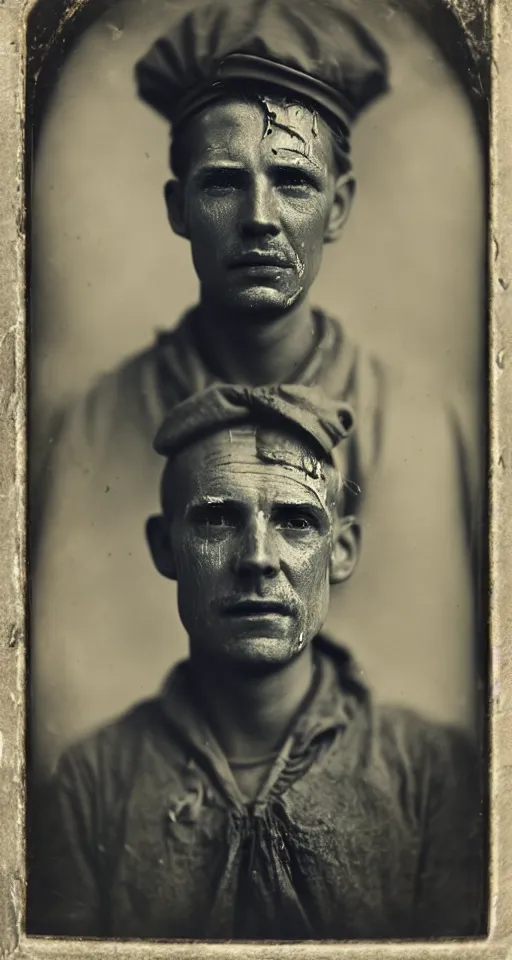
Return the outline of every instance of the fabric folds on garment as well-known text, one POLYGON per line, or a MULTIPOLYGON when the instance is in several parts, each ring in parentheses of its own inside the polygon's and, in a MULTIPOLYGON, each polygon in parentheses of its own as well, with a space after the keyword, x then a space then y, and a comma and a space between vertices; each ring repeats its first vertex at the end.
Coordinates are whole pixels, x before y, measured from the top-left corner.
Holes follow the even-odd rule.
POLYGON ((323 638, 316 638, 316 683, 259 795, 251 805, 244 802, 227 760, 199 708, 186 661, 173 670, 161 697, 143 703, 64 755, 53 784, 46 852, 41 851, 43 901, 32 888, 31 932, 120 938, 275 939, 373 939, 471 936, 482 932, 483 898, 482 832, 479 766, 468 743, 458 731, 427 722, 411 712, 375 706, 350 657, 323 638))

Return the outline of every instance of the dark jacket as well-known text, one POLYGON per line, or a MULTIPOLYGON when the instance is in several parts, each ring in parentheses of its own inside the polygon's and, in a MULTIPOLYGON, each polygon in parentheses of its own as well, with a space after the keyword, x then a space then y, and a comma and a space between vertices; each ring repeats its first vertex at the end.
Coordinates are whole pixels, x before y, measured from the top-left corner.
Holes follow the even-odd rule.
POLYGON ((348 654, 319 637, 315 643, 316 673, 313 691, 256 801, 246 806, 224 756, 195 702, 187 661, 174 668, 160 698, 144 702, 70 751, 62 759, 52 787, 51 821, 46 830, 47 850, 39 864, 40 888, 32 880, 32 932, 124 938, 266 939, 459 937, 482 933, 483 875, 479 775, 477 762, 463 736, 403 710, 375 707, 348 654))

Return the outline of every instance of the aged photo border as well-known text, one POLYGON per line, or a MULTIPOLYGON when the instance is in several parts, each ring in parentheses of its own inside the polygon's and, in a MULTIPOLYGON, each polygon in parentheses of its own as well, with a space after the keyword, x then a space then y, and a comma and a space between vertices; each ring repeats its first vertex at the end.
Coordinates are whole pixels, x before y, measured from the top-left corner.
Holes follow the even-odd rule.
MULTIPOLYGON (((451 958, 505 958, 512 955, 512 643, 508 637, 512 622, 512 601, 508 584, 512 582, 512 467, 510 456, 512 429, 512 334, 510 321, 512 289, 512 0, 494 0, 490 13, 492 37, 492 70, 489 257, 490 519, 490 632, 491 858, 489 937, 484 940, 429 943, 325 943, 289 944, 114 942, 29 938, 23 933, 26 871, 25 857, 27 610, 26 529, 27 372, 26 271, 27 210, 30 200, 26 186, 25 151, 31 149, 25 106, 27 16, 35 3, 22 0, 0 0, 0 530, 0 890, 0 956, 34 958, 166 957, 181 958, 203 957, 314 958, 344 957, 451 958)), ((463 24, 470 24, 472 11, 480 0, 445 0, 463 24)), ((74 0, 64 16, 70 18, 80 5, 93 11, 97 0, 74 0)), ((58 38, 58 16, 53 28, 58 38)))

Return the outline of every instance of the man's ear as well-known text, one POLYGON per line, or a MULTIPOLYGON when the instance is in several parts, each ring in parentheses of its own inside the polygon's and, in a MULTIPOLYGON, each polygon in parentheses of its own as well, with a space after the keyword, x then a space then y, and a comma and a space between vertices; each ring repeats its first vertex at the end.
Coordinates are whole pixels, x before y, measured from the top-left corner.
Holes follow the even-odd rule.
POLYGON ((347 516, 337 520, 330 565, 330 583, 335 584, 344 582, 352 575, 358 560, 360 548, 360 525, 353 516, 347 516))
POLYGON ((146 525, 146 536, 154 564, 159 573, 163 576, 169 579, 176 580, 176 570, 171 541, 169 534, 169 524, 166 520, 163 515, 155 515, 148 518, 146 525))
POLYGON ((332 243, 338 239, 348 218, 351 209, 356 187, 356 181, 351 171, 338 177, 335 188, 335 193, 324 237, 324 243, 332 243))
POLYGON ((165 200, 166 204, 169 222, 174 233, 182 238, 189 239, 188 232, 186 226, 184 195, 182 185, 178 180, 173 179, 166 182, 164 189, 165 200))

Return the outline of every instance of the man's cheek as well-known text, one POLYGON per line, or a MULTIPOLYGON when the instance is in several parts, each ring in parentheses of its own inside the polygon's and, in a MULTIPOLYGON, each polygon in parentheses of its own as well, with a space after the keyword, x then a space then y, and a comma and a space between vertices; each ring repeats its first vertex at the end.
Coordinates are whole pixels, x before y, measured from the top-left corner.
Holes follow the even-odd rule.
POLYGON ((195 583, 202 582, 208 592, 209 587, 224 571, 228 562, 225 545, 219 542, 204 541, 195 545, 194 550, 190 551, 182 560, 178 572, 184 583, 191 582, 195 583))
POLYGON ((296 543, 285 552, 285 562, 289 571, 289 577, 293 584, 305 594, 310 594, 313 600, 315 597, 315 593, 322 588, 328 579, 329 561, 330 554, 323 544, 316 547, 302 543, 296 543))
POLYGON ((309 624, 314 626, 316 630, 321 629, 328 612, 330 591, 329 584, 329 570, 325 555, 316 557, 316 562, 310 565, 304 573, 303 582, 304 586, 303 597, 305 601, 306 613, 309 624))
POLYGON ((308 579, 309 589, 309 609, 317 615, 319 611, 324 610, 329 598, 329 588, 328 575, 323 566, 310 571, 308 579))
POLYGON ((205 222, 195 220, 191 225, 190 232, 193 258, 195 263, 213 265, 221 260, 223 243, 220 234, 219 225, 209 219, 205 222))
POLYGON ((227 227, 237 223, 239 219, 239 211, 236 204, 228 201, 219 202, 207 209, 199 209, 193 219, 193 226, 194 232, 198 238, 203 238, 213 240, 217 243, 221 242, 225 235, 227 227))

